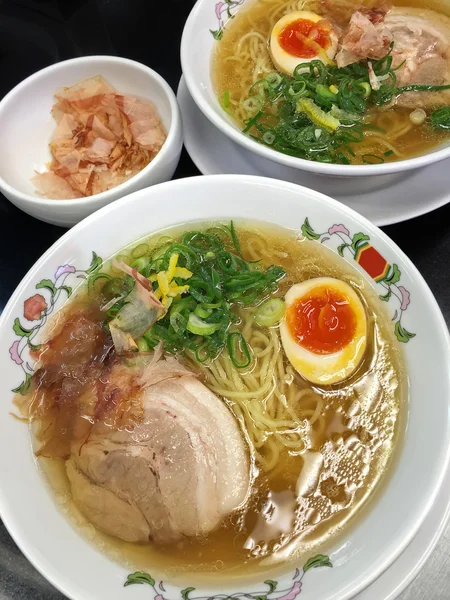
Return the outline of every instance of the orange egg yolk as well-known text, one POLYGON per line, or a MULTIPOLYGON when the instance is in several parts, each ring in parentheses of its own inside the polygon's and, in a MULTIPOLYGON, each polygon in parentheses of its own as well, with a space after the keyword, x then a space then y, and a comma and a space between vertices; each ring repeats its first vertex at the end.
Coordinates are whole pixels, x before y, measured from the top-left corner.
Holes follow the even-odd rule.
POLYGON ((329 354, 339 351, 349 344, 354 337, 356 330, 356 317, 347 297, 337 290, 323 287, 313 289, 297 300, 289 308, 286 315, 288 328, 295 339, 304 348, 316 354, 329 354))
POLYGON ((283 29, 279 35, 279 43, 282 49, 293 56, 301 58, 312 58, 317 56, 317 44, 325 50, 330 46, 331 42, 328 31, 318 23, 305 19, 299 19, 290 23, 283 29))

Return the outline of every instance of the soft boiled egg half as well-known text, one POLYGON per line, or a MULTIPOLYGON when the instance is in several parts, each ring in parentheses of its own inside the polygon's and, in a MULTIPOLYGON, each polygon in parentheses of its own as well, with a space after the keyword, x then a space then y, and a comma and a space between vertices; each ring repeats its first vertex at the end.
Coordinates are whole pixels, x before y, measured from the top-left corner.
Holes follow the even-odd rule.
POLYGON ((316 13, 308 11, 297 11, 284 16, 274 25, 270 39, 270 49, 273 62, 279 70, 289 75, 293 75, 294 71, 298 64, 319 60, 327 64, 332 64, 338 47, 338 37, 331 23, 316 13))
POLYGON ((286 313, 280 325, 281 340, 287 357, 293 366, 300 375, 314 384, 329 385, 343 381, 355 371, 363 358, 367 342, 367 319, 364 307, 356 292, 345 282, 332 278, 314 278, 292 286, 286 295, 286 313))

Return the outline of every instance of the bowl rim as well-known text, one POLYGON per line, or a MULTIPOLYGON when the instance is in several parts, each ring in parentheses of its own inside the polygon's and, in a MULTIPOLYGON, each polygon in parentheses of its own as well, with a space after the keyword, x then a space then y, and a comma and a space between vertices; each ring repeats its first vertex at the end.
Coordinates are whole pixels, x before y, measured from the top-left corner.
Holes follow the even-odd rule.
MULTIPOLYGON (((171 187, 172 192, 178 192, 214 181, 219 186, 223 183, 234 183, 241 186, 250 185, 269 185, 274 188, 293 191, 304 190, 311 196, 313 202, 323 203, 332 208, 338 208, 343 216, 355 221, 360 225, 364 225, 407 265, 411 279, 422 289, 427 301, 427 306, 441 326, 442 342, 445 347, 447 360, 450 360, 450 335, 440 308, 430 288, 417 268, 393 240, 376 226, 355 211, 322 193, 288 182, 281 182, 270 178, 242 175, 211 175, 184 178, 159 184, 150 189, 139 190, 120 199, 116 202, 105 206, 88 217, 61 236, 34 264, 28 271, 17 286, 0 317, 0 331, 6 324, 7 319, 26 288, 33 273, 41 268, 59 249, 70 241, 84 239, 82 232, 110 212, 121 209, 138 196, 144 196, 154 189, 171 187)), ((450 444, 446 449, 434 486, 428 495, 428 500, 424 502, 412 527, 400 538, 395 541, 388 556, 383 557, 377 569, 365 578, 357 587, 347 591, 340 600, 352 598, 368 586, 398 558, 417 533, 431 509, 440 490, 450 463, 450 444)), ((14 512, 5 500, 4 495, 0 489, 0 512, 8 531, 27 558, 45 578, 66 595, 74 600, 80 600, 66 576, 57 572, 52 572, 44 556, 40 555, 28 542, 26 536, 22 534, 14 516, 14 512)), ((446 377, 450 383, 450 371, 446 377)))
POLYGON ((169 102, 170 108, 171 124, 162 147, 153 160, 138 173, 123 183, 99 194, 73 199, 53 199, 40 197, 25 193, 12 186, 0 175, 0 191, 5 194, 9 194, 21 201, 37 207, 53 207, 57 210, 63 207, 69 208, 79 206, 85 206, 93 202, 97 203, 107 200, 119 191, 121 197, 133 192, 127 188, 138 182, 167 158, 177 138, 177 134, 182 127, 179 106, 174 92, 166 80, 158 73, 142 63, 128 58, 105 55, 90 55, 61 61, 48 66, 34 73, 26 78, 9 91, 0 102, 0 113, 23 92, 27 89, 29 85, 35 83, 41 76, 54 71, 61 71, 68 65, 88 63, 96 61, 108 61, 114 64, 120 64, 139 69, 159 85, 169 102))
MULTIPOLYGON (((351 177, 384 175, 395 174, 427 166, 450 157, 450 144, 446 147, 436 149, 423 155, 394 162, 370 165, 342 165, 331 163, 320 163, 287 155, 260 144, 244 134, 223 115, 210 78, 209 82, 219 110, 215 110, 204 96, 205 86, 199 81, 191 67, 195 55, 191 50, 192 39, 195 37, 197 20, 204 8, 213 4, 212 0, 197 0, 186 21, 183 30, 180 49, 180 55, 183 74, 190 93, 198 107, 211 123, 235 142, 253 153, 271 161, 293 168, 325 175, 351 177)), ((214 40, 213 44, 221 43, 214 40)))

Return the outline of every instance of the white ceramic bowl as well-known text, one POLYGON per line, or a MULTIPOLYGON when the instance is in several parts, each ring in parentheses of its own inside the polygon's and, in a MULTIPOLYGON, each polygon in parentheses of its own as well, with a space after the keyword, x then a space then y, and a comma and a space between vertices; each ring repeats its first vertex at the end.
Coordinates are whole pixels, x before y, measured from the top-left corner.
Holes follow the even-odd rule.
MULTIPOLYGON (((181 590, 192 586, 188 600, 220 596, 252 600, 267 594, 268 600, 295 600, 301 591, 301 600, 346 600, 365 587, 393 562, 415 535, 434 501, 448 463, 450 444, 449 377, 450 351, 448 334, 443 317, 428 287, 417 270, 403 253, 386 235, 355 212, 319 193, 287 183, 261 178, 219 175, 174 181, 137 192, 100 210, 66 233, 36 264, 23 279, 5 309, 0 324, 0 471, 1 475, 0 506, 1 517, 18 545, 35 566, 57 587, 69 597, 78 600, 145 600, 181 600, 181 590), (55 313, 66 300, 65 286, 73 287, 79 284, 91 262, 93 250, 104 259, 136 239, 166 227, 200 219, 212 220, 229 218, 262 220, 299 230, 308 218, 310 230, 319 234, 319 241, 335 251, 344 242, 350 245, 355 235, 362 232, 369 236, 373 254, 378 251, 391 265, 398 265, 400 279, 391 286, 391 297, 386 306, 393 328, 400 318, 402 327, 417 335, 408 342, 400 344, 405 354, 409 376, 410 392, 407 429, 392 474, 378 498, 346 536, 328 551, 334 568, 314 569, 306 573, 301 586, 302 564, 297 573, 271 574, 278 586, 270 592, 264 582, 233 584, 216 574, 216 589, 198 586, 186 575, 179 586, 165 576, 163 587, 159 587, 158 572, 150 573, 157 582, 150 590, 147 585, 123 588, 128 570, 112 562, 77 533, 56 506, 52 495, 44 484, 32 453, 28 427, 10 416, 14 389, 23 382, 32 364, 27 345, 27 331, 44 326, 43 319, 27 322, 23 313, 24 301, 39 292, 55 313), (45 278, 47 288, 36 287, 45 278)), ((348 247, 343 256, 359 270, 378 293, 386 293, 386 284, 376 283, 355 261, 355 253, 348 247)))
MULTIPOLYGON (((240 10, 245 9, 255 0, 237 0, 231 3, 218 0, 198 0, 185 24, 181 46, 181 60, 183 72, 189 91, 198 106, 204 114, 213 124, 234 141, 258 155, 280 164, 314 173, 343 177, 375 176, 396 174, 428 165, 450 157, 450 145, 418 157, 397 162, 374 165, 342 165, 319 163, 285 155, 259 143, 244 135, 236 124, 225 112, 220 105, 214 91, 211 78, 211 59, 214 48, 221 41, 216 41, 212 34, 225 26, 228 19, 228 12, 234 17, 240 10)), ((382 179, 378 185, 384 185, 382 179)), ((365 189, 365 185, 362 181, 361 186, 365 189)))
POLYGON ((6 95, 0 103, 0 130, 2 134, 2 142, 0 146, 0 190, 12 203, 25 212, 43 221, 62 226, 71 226, 105 205, 131 192, 171 179, 179 161, 183 140, 181 117, 176 97, 167 82, 153 70, 138 62, 113 56, 89 56, 64 61, 48 67, 27 78, 6 95), (163 147, 153 161, 134 177, 119 186, 97 195, 73 200, 60 200, 46 199, 39 196, 30 180, 37 171, 44 171, 51 157, 48 145, 56 126, 50 112, 55 101, 53 93, 63 86, 69 86, 96 75, 101 75, 120 93, 136 96, 154 102, 168 135, 163 147))

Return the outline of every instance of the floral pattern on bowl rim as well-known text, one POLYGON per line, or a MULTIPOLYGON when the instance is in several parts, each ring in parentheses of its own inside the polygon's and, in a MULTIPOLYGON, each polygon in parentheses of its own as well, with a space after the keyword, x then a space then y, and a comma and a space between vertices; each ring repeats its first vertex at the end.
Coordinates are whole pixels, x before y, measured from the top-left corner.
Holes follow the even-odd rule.
POLYGON ((218 22, 218 26, 216 30, 210 30, 210 31, 216 41, 222 39, 226 22, 226 20, 232 19, 235 15, 235 11, 243 4, 245 0, 221 0, 215 4, 215 14, 218 22))
MULTIPOLYGON (((327 567, 333 567, 332 563, 327 555, 319 554, 308 560, 301 570, 297 568, 291 580, 294 582, 286 588, 279 589, 279 582, 274 580, 264 580, 264 585, 268 586, 268 590, 259 590, 251 593, 247 592, 235 592, 230 595, 224 594, 206 595, 190 595, 197 589, 193 587, 186 588, 178 592, 182 600, 289 600, 295 600, 301 592, 303 585, 303 578, 306 572, 312 568, 327 567)), ((125 587, 135 584, 147 584, 153 588, 153 600, 169 600, 169 598, 160 593, 166 591, 162 580, 157 587, 155 579, 152 576, 144 572, 138 571, 129 575, 124 585, 125 587)))
POLYGON ((103 261, 94 251, 90 266, 84 270, 79 270, 75 266, 66 264, 59 266, 52 279, 43 279, 34 287, 40 292, 25 300, 24 305, 23 316, 26 322, 25 326, 18 316, 14 319, 13 330, 18 339, 14 341, 9 350, 11 360, 21 368, 25 378, 22 383, 11 391, 25 396, 29 389, 32 375, 34 370, 32 365, 33 357, 33 352, 38 351, 41 345, 33 343, 45 326, 49 318, 55 310, 60 308, 72 294, 74 285, 78 283, 76 279, 87 280, 90 274, 102 265, 103 261), (29 323, 38 322, 30 327, 29 323), (41 294, 46 293, 46 298, 41 294), (66 284, 71 282, 71 286, 66 284))

